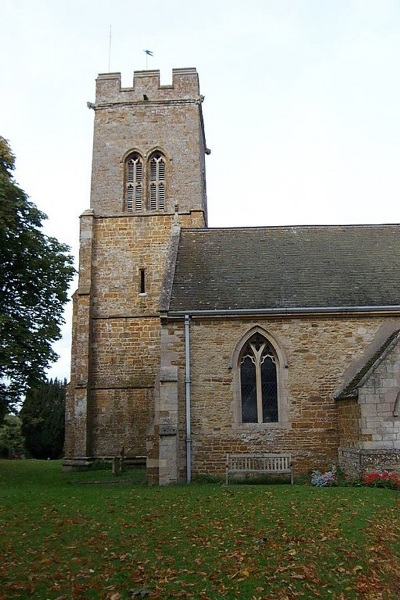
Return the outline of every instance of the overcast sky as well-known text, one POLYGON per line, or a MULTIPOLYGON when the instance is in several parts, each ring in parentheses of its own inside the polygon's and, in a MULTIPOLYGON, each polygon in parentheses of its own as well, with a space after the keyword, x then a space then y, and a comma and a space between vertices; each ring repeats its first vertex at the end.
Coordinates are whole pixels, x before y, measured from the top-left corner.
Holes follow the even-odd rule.
MULTIPOLYGON (((93 113, 85 105, 94 99, 95 78, 100 72, 121 71, 123 86, 132 86, 133 71, 146 68, 145 48, 155 53, 148 58, 147 67, 161 70, 161 83, 170 83, 173 67, 196 67, 200 76, 207 142, 213 153, 207 159, 209 226, 399 222, 400 175, 400 1, 394 0, 203 0, 199 2, 179 0, 0 0, 0 58, 1 62, 0 135, 8 139, 17 159, 16 179, 40 209, 47 213, 46 232, 69 244, 77 257, 78 245, 78 217, 89 205, 93 113)), ((64 338, 55 348, 62 356, 49 375, 69 378, 70 316, 68 310, 64 338)))

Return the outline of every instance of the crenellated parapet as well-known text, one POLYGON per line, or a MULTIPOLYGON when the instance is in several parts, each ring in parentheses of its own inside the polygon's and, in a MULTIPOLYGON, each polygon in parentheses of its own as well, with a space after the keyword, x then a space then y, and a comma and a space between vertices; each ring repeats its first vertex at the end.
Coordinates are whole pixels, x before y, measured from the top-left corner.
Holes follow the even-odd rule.
POLYGON ((195 68, 177 68, 172 70, 172 84, 168 85, 160 85, 160 71, 156 70, 134 71, 133 87, 129 88, 125 88, 121 87, 121 73, 111 73, 99 74, 96 83, 96 107, 103 104, 171 101, 184 100, 189 100, 200 101, 199 80, 197 72, 195 68))
POLYGON ((153 215, 155 210, 174 215, 174 208, 177 204, 181 213, 201 212, 206 223, 205 154, 209 153, 206 146, 202 110, 203 97, 200 93, 199 78, 196 68, 174 68, 172 72, 172 83, 168 85, 160 84, 160 70, 134 71, 133 87, 121 87, 121 73, 101 73, 96 80, 96 99, 94 104, 88 103, 95 113, 91 201, 90 205, 96 216, 105 216, 127 214, 134 216, 153 215), (155 194, 155 186, 150 192, 150 163, 152 153, 160 152, 164 181, 160 186, 162 199, 160 205, 150 196, 155 194), (135 184, 135 205, 133 210, 133 186, 129 185, 127 158, 134 153, 140 182, 135 184))

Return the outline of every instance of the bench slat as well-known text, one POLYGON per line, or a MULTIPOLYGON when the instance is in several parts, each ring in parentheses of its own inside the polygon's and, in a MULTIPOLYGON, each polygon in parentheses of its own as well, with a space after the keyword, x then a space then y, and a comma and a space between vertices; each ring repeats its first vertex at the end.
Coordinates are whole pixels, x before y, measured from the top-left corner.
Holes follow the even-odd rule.
POLYGON ((291 474, 291 482, 293 485, 293 471, 291 454, 228 454, 226 458, 226 484, 229 485, 229 475, 251 473, 291 474))

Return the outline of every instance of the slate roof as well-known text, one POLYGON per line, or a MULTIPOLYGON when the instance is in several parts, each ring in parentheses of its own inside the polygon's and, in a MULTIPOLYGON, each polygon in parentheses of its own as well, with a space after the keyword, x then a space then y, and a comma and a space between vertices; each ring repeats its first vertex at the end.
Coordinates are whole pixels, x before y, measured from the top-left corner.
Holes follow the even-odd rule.
POLYGON ((311 308, 400 306, 400 224, 383 225, 288 226, 278 227, 183 229, 180 235, 176 264, 169 299, 169 310, 173 312, 182 311, 251 309, 292 309, 311 308))

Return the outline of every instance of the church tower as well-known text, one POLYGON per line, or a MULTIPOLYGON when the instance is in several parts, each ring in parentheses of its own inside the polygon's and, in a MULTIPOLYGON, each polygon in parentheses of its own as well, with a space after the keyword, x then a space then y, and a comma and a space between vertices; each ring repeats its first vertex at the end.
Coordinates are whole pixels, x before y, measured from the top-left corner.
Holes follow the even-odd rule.
POLYGON ((66 416, 65 466, 82 466, 97 458, 109 458, 124 452, 127 458, 144 457, 146 453, 146 431, 154 416, 155 388, 160 362, 160 298, 167 273, 173 239, 178 227, 207 227, 205 164, 206 150, 198 76, 195 68, 173 69, 172 85, 160 85, 160 71, 135 71, 132 88, 121 88, 120 73, 101 74, 97 79, 95 104, 89 106, 95 113, 91 195, 90 208, 81 215, 80 231, 79 283, 74 298, 71 378, 66 416))

